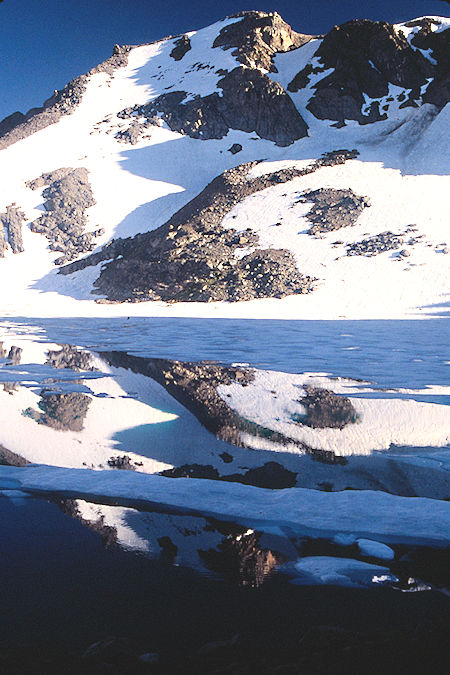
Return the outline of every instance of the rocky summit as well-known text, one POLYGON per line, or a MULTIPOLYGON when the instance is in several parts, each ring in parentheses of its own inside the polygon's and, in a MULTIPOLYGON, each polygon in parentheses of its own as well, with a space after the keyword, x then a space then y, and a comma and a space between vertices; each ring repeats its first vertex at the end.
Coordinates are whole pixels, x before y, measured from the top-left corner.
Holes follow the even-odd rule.
POLYGON ((317 37, 303 33, 301 26, 290 27, 278 13, 240 12, 203 29, 137 46, 115 46, 111 57, 57 91, 42 105, 25 113, 13 112, 0 122, 0 164, 4 178, 0 206, 0 278, 10 289, 4 310, 28 314, 31 308, 67 313, 108 312, 107 304, 128 302, 127 312, 144 312, 151 306, 169 315, 177 303, 212 303, 226 317, 245 301, 248 315, 314 318, 409 316, 440 304, 447 290, 449 244, 444 203, 431 195, 443 194, 448 169, 449 21, 442 17, 409 18, 402 24, 355 19, 317 37))

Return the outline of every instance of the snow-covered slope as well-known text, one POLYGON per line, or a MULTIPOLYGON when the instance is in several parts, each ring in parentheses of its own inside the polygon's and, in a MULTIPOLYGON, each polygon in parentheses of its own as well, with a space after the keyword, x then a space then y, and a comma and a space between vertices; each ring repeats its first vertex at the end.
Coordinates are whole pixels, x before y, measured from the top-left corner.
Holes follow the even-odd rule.
MULTIPOLYGON (((415 317, 439 311, 448 291, 450 239, 447 230, 450 213, 445 195, 448 188, 448 107, 442 100, 443 37, 449 21, 434 17, 396 26, 356 22, 341 27, 353 41, 356 56, 370 72, 359 84, 358 100, 337 100, 334 109, 351 115, 342 119, 329 110, 341 74, 330 63, 330 45, 341 38, 333 32, 321 40, 294 33, 278 16, 252 13, 222 21, 202 30, 129 50, 120 64, 93 72, 85 79, 80 102, 50 124, 13 143, 8 133, 1 139, 0 164, 3 185, 0 200, 6 239, 0 239, 0 274, 2 315, 172 315, 307 318, 415 317), (105 243, 158 229, 225 170, 258 160, 243 182, 285 170, 299 171, 268 187, 258 183, 254 192, 243 189, 214 220, 215 233, 232 228, 242 234, 248 227, 258 238, 230 253, 224 265, 234 271, 238 260, 258 252, 266 260, 268 251, 281 249, 292 253, 291 272, 313 280, 313 291, 273 298, 249 291, 245 302, 215 302, 214 287, 207 302, 167 303, 156 300, 123 305, 98 304, 91 292, 107 258, 70 274, 58 274, 57 259, 65 255, 67 261, 84 258, 94 246, 98 252, 105 243), (88 202, 67 191, 74 182, 61 184, 54 172, 62 168, 87 169, 88 183, 77 183, 77 190, 91 191, 88 202), (342 148, 358 151, 342 163, 314 166, 320 156, 342 148), (14 233, 6 215, 8 205, 24 213, 15 230, 22 228, 23 246, 14 247, 14 233), (366 30, 380 36, 374 53, 360 55, 360 40, 366 30), (391 72, 400 53, 409 65, 396 81, 391 72), (376 59, 384 53, 389 63, 384 71, 376 59), (326 201, 318 203, 317 190, 326 189, 326 201), (36 232, 43 223, 50 223, 50 232, 36 232), (310 228, 321 219, 324 226, 310 228)), ((135 255, 144 256, 137 240, 131 240, 126 251, 112 253, 116 264, 135 266, 135 255)), ((256 273, 247 274, 242 264, 239 272, 253 289, 256 273)), ((217 245, 207 262, 214 266, 217 245)), ((175 253, 189 256, 189 245, 175 253)))

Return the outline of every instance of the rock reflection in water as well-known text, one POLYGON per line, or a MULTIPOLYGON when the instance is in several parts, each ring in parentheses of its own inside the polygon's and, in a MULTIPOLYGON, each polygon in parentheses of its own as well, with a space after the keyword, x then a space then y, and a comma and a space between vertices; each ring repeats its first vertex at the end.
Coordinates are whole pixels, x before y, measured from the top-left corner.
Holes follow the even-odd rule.
MULTIPOLYGON (((56 393, 44 388, 41 393, 41 399, 39 406, 41 412, 28 408, 24 413, 39 423, 57 430, 81 432, 84 427, 84 421, 92 399, 88 395, 78 392, 56 393)), ((97 370, 93 367, 91 354, 67 344, 62 344, 60 350, 48 350, 46 364, 57 369, 69 369, 77 372, 97 370)), ((74 384, 78 384, 78 380, 74 380, 74 384)))
POLYGON ((80 432, 83 428, 85 418, 89 407, 91 403, 91 399, 88 395, 76 392, 70 393, 50 393, 50 391, 44 389, 41 394, 42 398, 39 407, 42 413, 29 408, 24 413, 39 423, 50 427, 56 430, 80 432))
MULTIPOLYGON (((21 363, 22 352, 22 348, 15 346, 11 346, 9 352, 6 351, 3 346, 3 342, 0 342, 0 358, 5 358, 8 360, 9 364, 15 366, 21 363)), ((14 392, 18 391, 18 385, 13 382, 4 382, 3 387, 4 391, 12 395, 14 392)))
POLYGON ((77 372, 82 371, 92 371, 97 370, 92 364, 92 357, 90 353, 86 351, 78 349, 68 344, 62 344, 60 350, 48 350, 46 364, 57 369, 70 369, 77 372))
POLYGON ((280 555, 268 549, 262 549, 259 544, 260 535, 252 530, 235 534, 227 534, 217 548, 206 551, 199 551, 200 555, 204 562, 210 569, 219 573, 229 582, 236 583, 241 586, 260 587, 268 576, 275 570, 276 566, 283 561, 280 555))

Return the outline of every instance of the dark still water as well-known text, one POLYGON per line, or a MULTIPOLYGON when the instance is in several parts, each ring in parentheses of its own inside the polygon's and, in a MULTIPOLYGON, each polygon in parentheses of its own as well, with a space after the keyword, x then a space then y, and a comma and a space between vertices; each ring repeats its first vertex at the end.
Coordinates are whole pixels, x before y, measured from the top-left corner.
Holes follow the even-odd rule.
POLYGON ((125 551, 114 545, 106 547, 98 534, 62 512, 56 504, 33 498, 18 500, 0 496, 0 574, 2 593, 0 642, 1 668, 3 673, 110 673, 153 672, 176 673, 225 672, 229 673, 278 672, 368 673, 421 672, 445 673, 446 654, 445 626, 450 616, 447 597, 436 593, 400 593, 388 589, 364 590, 325 587, 313 588, 292 586, 281 576, 273 577, 257 590, 199 576, 188 569, 174 566, 163 559, 153 559, 125 551), (158 665, 152 665, 137 658, 144 653, 158 654, 158 665), (106 638, 109 646, 85 653, 89 646, 106 638))

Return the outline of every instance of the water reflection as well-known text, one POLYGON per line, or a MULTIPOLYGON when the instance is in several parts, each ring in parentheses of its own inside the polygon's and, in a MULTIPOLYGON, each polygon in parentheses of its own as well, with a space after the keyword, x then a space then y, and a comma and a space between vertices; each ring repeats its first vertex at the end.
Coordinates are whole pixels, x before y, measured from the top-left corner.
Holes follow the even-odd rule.
POLYGON ((450 395, 449 385, 418 388, 380 388, 369 382, 330 375, 325 372, 281 372, 242 365, 141 357, 122 352, 96 352, 66 344, 55 344, 12 335, 9 342, 3 341, 0 380, 6 388, 0 409, 0 444, 13 455, 33 462, 63 466, 159 473, 172 478, 193 477, 244 483, 266 488, 311 487, 322 490, 375 489, 406 496, 420 495, 441 499, 448 497, 450 407, 442 404, 450 395))

